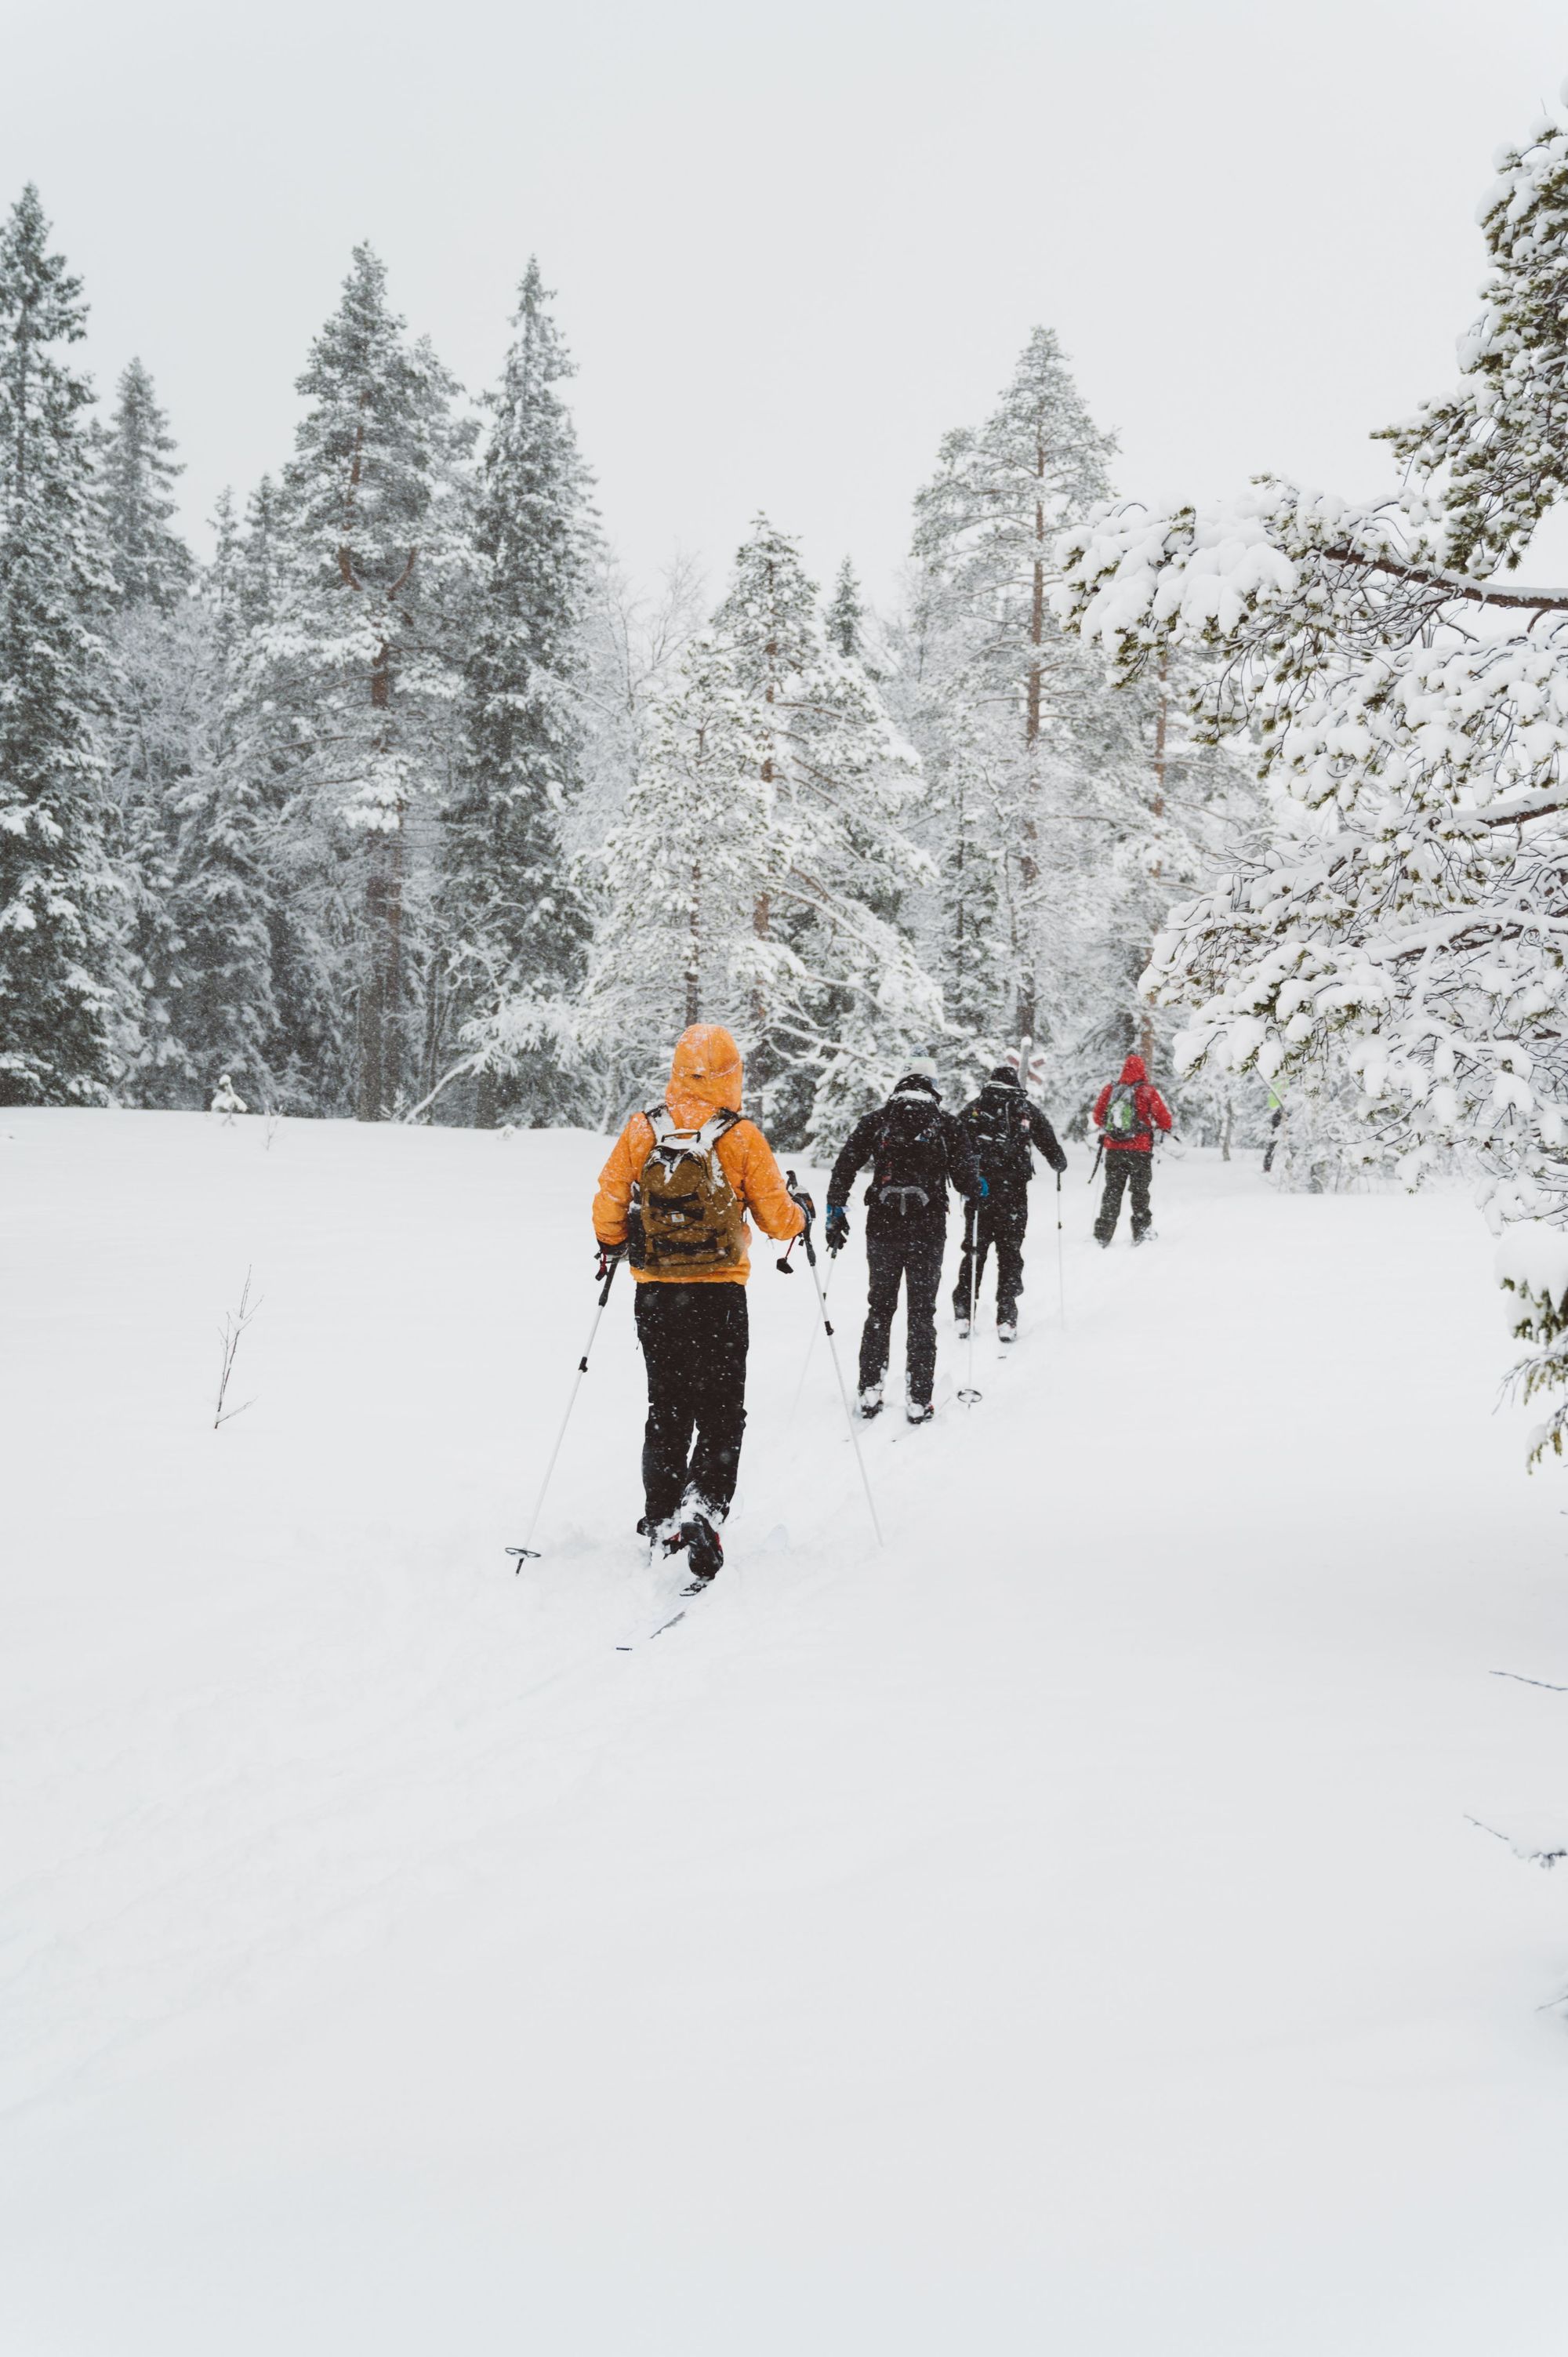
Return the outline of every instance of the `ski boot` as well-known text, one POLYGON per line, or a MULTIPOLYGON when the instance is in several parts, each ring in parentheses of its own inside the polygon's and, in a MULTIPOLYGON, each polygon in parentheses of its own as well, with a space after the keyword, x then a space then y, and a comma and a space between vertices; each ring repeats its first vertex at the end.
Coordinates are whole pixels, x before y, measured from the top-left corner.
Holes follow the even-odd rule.
POLYGON ((958 1340, 962 1340, 968 1339, 971 1329, 971 1321, 967 1312, 955 1312, 955 1333, 958 1340))
POLYGON ((863 1386, 858 1393, 856 1403, 857 1412, 863 1420, 872 1420, 880 1413, 884 1404, 883 1383, 880 1380, 875 1383, 863 1386))
POLYGON ((717 1530, 705 1512, 694 1510, 682 1524, 679 1541, 686 1550, 691 1577, 682 1595, 694 1596, 703 1592, 716 1576, 723 1564, 723 1549, 717 1530))
POLYGON ((637 1526, 638 1534, 648 1540, 650 1562, 656 1559, 669 1559, 682 1551, 687 1544, 686 1534, 682 1525, 674 1518, 657 1525, 650 1523, 646 1516, 639 1517, 637 1526))
POLYGON ((1016 1340, 1018 1329, 1015 1319, 1004 1319, 998 1321, 997 1337, 1000 1343, 1008 1344, 1016 1340))
POLYGON ((920 1403, 912 1399, 907 1402, 906 1414, 908 1423, 912 1426, 921 1425, 934 1418, 934 1405, 929 1402, 920 1403))

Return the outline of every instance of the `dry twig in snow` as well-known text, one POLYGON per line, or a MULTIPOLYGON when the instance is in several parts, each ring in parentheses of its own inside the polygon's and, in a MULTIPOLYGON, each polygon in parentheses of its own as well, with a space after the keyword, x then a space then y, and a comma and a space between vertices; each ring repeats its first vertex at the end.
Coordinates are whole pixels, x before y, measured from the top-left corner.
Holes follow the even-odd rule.
POLYGON ((237 1312, 226 1312, 220 1334, 221 1353, 220 1380, 215 1406, 214 1429, 252 1405, 253 1398, 234 1408, 225 1408, 225 1398, 233 1370, 239 1341, 261 1306, 260 1298, 252 1305, 250 1300, 252 1272, 248 1267, 237 1312))

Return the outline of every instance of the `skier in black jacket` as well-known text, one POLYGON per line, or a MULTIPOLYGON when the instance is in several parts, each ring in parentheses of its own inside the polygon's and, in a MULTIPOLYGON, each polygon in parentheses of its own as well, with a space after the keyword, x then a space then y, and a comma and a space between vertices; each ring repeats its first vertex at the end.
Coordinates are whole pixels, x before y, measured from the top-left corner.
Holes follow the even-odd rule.
POLYGON ((831 1253, 837 1253, 850 1233, 846 1202, 856 1175, 869 1161, 873 1174, 865 1195, 869 1305, 860 1351, 859 1402, 862 1415, 875 1415, 882 1405, 891 1328, 902 1279, 907 1297, 908 1421, 919 1425, 931 1416, 936 1352, 935 1310, 946 1237, 948 1186, 951 1184, 972 1203, 984 1193, 984 1182, 965 1134, 954 1117, 943 1111, 933 1072, 918 1065, 901 1080, 886 1104, 859 1121, 836 1159, 829 1184, 823 1237, 831 1253))
POLYGON ((1016 1339, 1018 1298, 1023 1289, 1023 1243, 1028 1215, 1027 1188, 1033 1173, 1032 1149, 1036 1149, 1059 1177, 1068 1160, 1043 1110, 1031 1100, 1011 1066, 997 1066, 977 1096, 956 1117, 969 1139, 988 1190, 966 1221, 962 1254, 952 1303, 961 1338, 969 1332, 972 1302, 977 1302, 989 1249, 995 1245, 997 1270, 997 1333, 1007 1343, 1016 1339))

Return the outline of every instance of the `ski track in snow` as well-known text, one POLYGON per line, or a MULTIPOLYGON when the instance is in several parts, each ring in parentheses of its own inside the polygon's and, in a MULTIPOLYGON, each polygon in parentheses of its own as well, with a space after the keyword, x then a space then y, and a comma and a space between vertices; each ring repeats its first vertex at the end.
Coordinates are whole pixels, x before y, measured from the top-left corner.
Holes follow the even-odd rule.
MULTIPOLYGON (((1158 1171, 1155 1244, 1095 1249, 1080 1148, 1067 1179, 1067 1328, 1058 1326, 1054 1190, 1036 1188, 1021 1339, 1004 1354, 981 1313, 972 1409, 943 1286, 938 1419, 903 1425, 900 1320, 885 1415, 860 1434, 889 1545, 876 1555, 811 1288, 755 1255, 750 1429, 725 1573, 675 1627, 621 1653, 680 1586, 634 1541, 641 1385, 628 1300, 613 1297, 529 1565, 511 1570, 593 1304, 586 1203, 601 1141, 301 1124, 216 1125, 195 1115, 0 1114, 0 1422, 9 1450, 2 1708, 0 2340, 27 2357, 416 2350, 1010 2350, 1302 2357, 1555 2350, 1561 2325, 1539 2265, 1566 2190, 1563 1889, 1466 1823, 1536 1828, 1559 1792, 1564 1702, 1487 1674, 1568 1675, 1561 1483, 1522 1476, 1522 1420, 1487 1414, 1509 1350, 1483 1228, 1461 1193, 1294 1199, 1198 1153, 1158 1171), (245 1414, 211 1430, 218 1328, 251 1266, 263 1304, 234 1378, 245 1414)), ((829 1300, 851 1385, 865 1286, 859 1216, 829 1300)))

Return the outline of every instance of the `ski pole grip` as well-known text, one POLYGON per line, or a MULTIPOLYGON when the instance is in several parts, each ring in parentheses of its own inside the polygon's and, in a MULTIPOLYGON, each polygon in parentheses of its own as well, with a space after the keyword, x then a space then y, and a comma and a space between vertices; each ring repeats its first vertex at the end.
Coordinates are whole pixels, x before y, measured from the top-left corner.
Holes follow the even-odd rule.
POLYGON ((801 1210, 805 1223, 800 1238, 803 1244, 808 1262, 814 1271, 816 1265, 816 1254, 813 1242, 811 1215, 805 1203, 801 1201, 798 1190, 798 1178, 794 1169, 789 1168, 785 1171, 786 1190, 801 1210))

